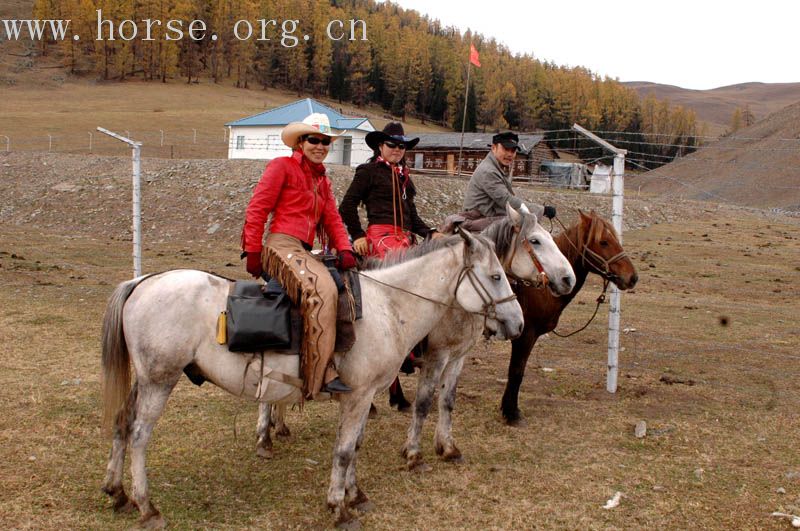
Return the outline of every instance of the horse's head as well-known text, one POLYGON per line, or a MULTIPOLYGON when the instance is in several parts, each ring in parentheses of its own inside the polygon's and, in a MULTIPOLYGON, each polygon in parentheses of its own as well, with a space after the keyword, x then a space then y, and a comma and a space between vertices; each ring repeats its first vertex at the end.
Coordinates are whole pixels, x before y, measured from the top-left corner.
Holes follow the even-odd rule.
POLYGON ((459 276, 455 293, 456 303, 466 311, 483 315, 485 319, 485 328, 489 334, 496 335, 501 339, 513 339, 521 334, 524 323, 523 314, 495 252, 492 242, 479 235, 471 235, 468 231, 457 230, 464 241, 464 262, 463 269, 459 276))
POLYGON ((634 265, 626 253, 613 226, 593 211, 587 214, 579 210, 580 219, 579 224, 579 248, 585 266, 592 272, 596 273, 612 282, 621 290, 633 289, 638 280, 638 274, 634 265))
POLYGON ((571 292, 576 283, 575 274, 570 263, 561 251, 551 236, 538 221, 536 216, 528 211, 524 203, 519 211, 506 204, 507 216, 514 230, 514 239, 502 260, 507 272, 520 279, 537 283, 542 279, 541 273, 545 274, 548 287, 556 296, 565 295, 571 292))

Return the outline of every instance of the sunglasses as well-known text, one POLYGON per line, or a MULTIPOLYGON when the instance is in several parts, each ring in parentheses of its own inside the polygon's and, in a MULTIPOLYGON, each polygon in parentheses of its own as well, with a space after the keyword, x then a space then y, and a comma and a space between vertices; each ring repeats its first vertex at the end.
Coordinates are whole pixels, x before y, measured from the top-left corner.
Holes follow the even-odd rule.
POLYGON ((308 136, 303 139, 311 145, 317 145, 321 143, 324 146, 329 146, 331 143, 331 139, 327 137, 323 138, 312 136, 308 136))
POLYGON ((383 144, 387 147, 391 149, 395 149, 395 148, 403 150, 407 148, 405 143, 398 143, 389 141, 385 141, 383 144))

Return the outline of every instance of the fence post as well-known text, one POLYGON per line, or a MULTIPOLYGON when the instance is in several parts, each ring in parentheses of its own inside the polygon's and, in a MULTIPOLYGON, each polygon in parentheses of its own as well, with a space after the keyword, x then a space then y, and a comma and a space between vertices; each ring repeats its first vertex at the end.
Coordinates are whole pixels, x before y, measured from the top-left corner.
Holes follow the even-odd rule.
MULTIPOLYGON (((618 379, 618 366, 620 319, 620 302, 621 294, 616 284, 611 283, 609 308, 608 349, 608 361, 607 392, 616 393, 618 379)), ((617 153, 614 158, 612 181, 612 223, 618 235, 620 243, 622 243, 622 229, 624 182, 624 170, 625 154, 617 153)))
MULTIPOLYGON (((622 229, 625 157, 627 150, 617 148, 579 125, 574 123, 572 129, 592 140, 615 154, 612 175, 612 222, 622 244, 622 229)), ((609 308, 608 343, 607 386, 608 393, 615 393, 617 389, 618 375, 619 330, 621 295, 616 285, 612 283, 609 308)))
POLYGON ((126 137, 119 135, 101 127, 97 127, 97 130, 130 145, 132 149, 133 181, 133 187, 132 209, 133 219, 132 223, 133 237, 133 249, 134 277, 140 276, 142 272, 141 263, 141 188, 140 184, 141 170, 141 142, 136 142, 126 137))
POLYGON ((159 130, 160 134, 160 147, 163 147, 164 143, 164 132, 163 130, 159 130))
POLYGON ((8 136, 4 135, 0 135, 6 139, 6 152, 10 152, 10 139, 8 136))
POLYGON ((89 138, 89 153, 92 153, 92 144, 93 136, 92 132, 88 132, 89 138))
POLYGON ((193 144, 196 144, 197 134, 197 130, 193 128, 193 144))
POLYGON ((52 150, 52 135, 50 134, 48 134, 49 144, 48 148, 48 152, 51 152, 52 150))

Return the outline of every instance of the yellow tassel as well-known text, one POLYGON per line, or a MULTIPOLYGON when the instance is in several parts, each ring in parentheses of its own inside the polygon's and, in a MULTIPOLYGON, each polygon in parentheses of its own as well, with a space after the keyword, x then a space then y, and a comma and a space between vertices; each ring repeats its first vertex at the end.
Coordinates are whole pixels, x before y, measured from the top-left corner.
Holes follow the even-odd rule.
POLYGON ((216 339, 218 344, 223 345, 227 343, 226 326, 226 311, 222 311, 218 317, 217 328, 217 332, 216 339))

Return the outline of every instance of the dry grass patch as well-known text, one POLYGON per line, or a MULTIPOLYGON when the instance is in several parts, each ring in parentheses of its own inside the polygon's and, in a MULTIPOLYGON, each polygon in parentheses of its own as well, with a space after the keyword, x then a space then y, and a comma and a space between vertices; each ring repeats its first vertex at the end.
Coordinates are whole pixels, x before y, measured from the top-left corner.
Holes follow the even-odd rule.
MULTIPOLYGON (((360 483, 377 507, 360 519, 366 528, 696 528, 785 528, 786 524, 768 516, 773 511, 797 512, 800 505, 800 460, 797 455, 800 396, 795 382, 799 341, 796 316, 797 285, 800 280, 796 223, 713 212, 687 223, 658 225, 625 234, 625 244, 640 269, 640 284, 623 298, 623 333, 619 393, 610 396, 605 390, 605 309, 586 331, 571 338, 542 337, 529 364, 519 403, 528 423, 518 430, 501 425, 499 407, 509 350, 507 343, 480 343, 469 356, 458 392, 454 434, 467 462, 459 465, 438 462, 431 446, 436 413, 428 419, 422 448, 433 470, 422 474, 408 472, 398 454, 410 417, 389 410, 384 396, 378 398, 379 416, 369 422, 359 464, 360 483), (639 419, 648 422, 648 436, 636 440, 632 430, 639 419), (624 493, 619 508, 607 510, 600 508, 617 491, 624 493)), ((110 444, 99 430, 99 331, 104 302, 116 283, 129 276, 130 242, 104 240, 100 234, 65 238, 55 232, 5 224, 0 232, 0 345, 0 399, 6 406, 0 423, 0 522, 4 528, 130 528, 136 517, 114 515, 100 489, 110 444)), ((336 418, 334 403, 312 403, 288 415, 292 439, 276 442, 276 458, 265 462, 254 455, 255 405, 237 399, 208 384, 199 389, 182 380, 172 397, 151 441, 148 466, 152 498, 171 524, 179 528, 325 528, 332 522, 324 507, 336 418)), ((239 267, 225 268, 231 249, 172 240, 149 246, 147 269, 154 270, 204 263, 243 278, 239 267)), ((562 317, 563 330, 575 329, 589 317, 600 284, 593 278, 562 317)), ((409 396, 413 396, 415 379, 403 377, 409 396)))

